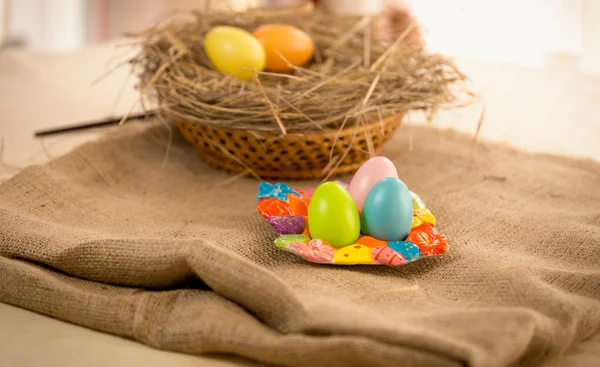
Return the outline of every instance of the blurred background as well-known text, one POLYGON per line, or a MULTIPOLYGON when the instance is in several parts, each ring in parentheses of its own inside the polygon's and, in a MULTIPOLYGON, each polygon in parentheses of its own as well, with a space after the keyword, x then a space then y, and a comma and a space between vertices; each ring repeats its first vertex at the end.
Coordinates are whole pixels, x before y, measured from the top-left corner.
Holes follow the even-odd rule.
MULTIPOLYGON (((544 65, 553 54, 568 55, 574 57, 582 73, 600 75, 600 0, 479 0, 323 0, 315 3, 326 10, 348 13, 362 14, 379 12, 388 4, 409 8, 412 14, 418 17, 426 30, 424 35, 430 48, 449 55, 506 62, 527 65, 544 65)), ((144 29, 174 10, 203 9, 209 6, 213 9, 227 8, 239 11, 254 7, 279 6, 295 6, 304 0, 185 0, 0 0, 0 44, 4 47, 20 48, 37 51, 60 52, 77 50, 95 44, 108 42, 119 37, 124 32, 144 29)))

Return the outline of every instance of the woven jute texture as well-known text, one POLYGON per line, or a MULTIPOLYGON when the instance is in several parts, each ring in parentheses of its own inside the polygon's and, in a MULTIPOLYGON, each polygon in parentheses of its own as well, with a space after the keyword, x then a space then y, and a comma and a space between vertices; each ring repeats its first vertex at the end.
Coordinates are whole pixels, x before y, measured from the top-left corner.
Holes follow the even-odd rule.
MULTIPOLYGON (((272 245, 275 234, 255 210, 256 181, 244 177, 229 183, 227 174, 210 168, 198 158, 192 146, 177 136, 164 166, 166 134, 156 127, 142 132, 127 132, 81 148, 43 166, 29 168, 0 186, 0 301, 104 332, 131 338, 157 348, 194 354, 210 352, 232 353, 276 365, 295 366, 499 366, 536 365, 600 330, 600 165, 593 162, 527 154, 484 143, 471 150, 471 137, 423 127, 413 128, 414 150, 408 152, 408 129, 403 127, 385 147, 385 154, 395 162, 402 179, 420 195, 437 216, 439 229, 450 238, 451 252, 438 257, 427 258, 397 269, 378 266, 327 266, 310 264, 272 245)), ((309 187, 311 182, 291 183, 309 187)))

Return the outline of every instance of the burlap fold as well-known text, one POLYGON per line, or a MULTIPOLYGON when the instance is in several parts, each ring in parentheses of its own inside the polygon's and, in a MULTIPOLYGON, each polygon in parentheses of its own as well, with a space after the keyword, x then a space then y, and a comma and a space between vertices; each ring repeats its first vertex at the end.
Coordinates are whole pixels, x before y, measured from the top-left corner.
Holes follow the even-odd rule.
MULTIPOLYGON (((415 149, 408 153, 407 131, 402 129, 386 147, 386 153, 396 164, 402 180, 423 198, 437 218, 439 230, 450 238, 451 252, 401 267, 315 265, 273 247, 274 231, 255 211, 257 182, 248 178, 228 182, 229 175, 208 168, 182 139, 176 138, 164 167, 165 135, 158 127, 141 132, 122 132, 119 136, 86 145, 46 165, 29 168, 0 186, 0 301, 77 324, 140 341, 157 348, 196 354, 210 352, 232 353, 268 363, 289 366, 492 366, 536 365, 600 329, 600 165, 593 162, 527 154, 494 145, 479 145, 471 151, 470 137, 423 127, 413 128, 415 149)), ((291 183, 302 188, 316 183, 291 183)))

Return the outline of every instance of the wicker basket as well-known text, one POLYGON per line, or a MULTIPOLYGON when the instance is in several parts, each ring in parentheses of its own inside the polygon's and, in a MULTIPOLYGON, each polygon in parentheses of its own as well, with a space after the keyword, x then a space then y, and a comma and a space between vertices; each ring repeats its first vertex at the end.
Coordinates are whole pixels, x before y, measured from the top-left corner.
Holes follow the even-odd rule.
POLYGON ((348 127, 341 131, 336 130, 318 131, 301 134, 289 134, 285 136, 253 134, 247 131, 212 127, 185 121, 177 121, 177 125, 183 136, 196 147, 203 159, 213 166, 234 173, 246 173, 246 175, 257 175, 264 179, 312 179, 323 178, 330 174, 334 175, 351 174, 364 162, 371 157, 371 153, 380 154, 383 145, 401 124, 402 115, 393 115, 381 121, 377 120, 359 127, 348 127))

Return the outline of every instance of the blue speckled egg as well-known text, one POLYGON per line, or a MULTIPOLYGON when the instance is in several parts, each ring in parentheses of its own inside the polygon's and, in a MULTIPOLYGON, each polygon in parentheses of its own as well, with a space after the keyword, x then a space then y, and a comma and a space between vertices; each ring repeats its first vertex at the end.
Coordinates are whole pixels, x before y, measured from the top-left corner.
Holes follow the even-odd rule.
POLYGON ((412 226, 413 212, 413 207, 411 195, 407 187, 400 179, 393 177, 388 177, 380 180, 374 185, 367 195, 364 203, 361 220, 361 225, 362 233, 383 241, 403 241, 408 235, 412 226))

